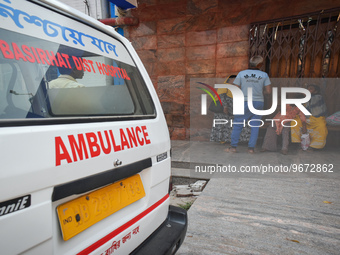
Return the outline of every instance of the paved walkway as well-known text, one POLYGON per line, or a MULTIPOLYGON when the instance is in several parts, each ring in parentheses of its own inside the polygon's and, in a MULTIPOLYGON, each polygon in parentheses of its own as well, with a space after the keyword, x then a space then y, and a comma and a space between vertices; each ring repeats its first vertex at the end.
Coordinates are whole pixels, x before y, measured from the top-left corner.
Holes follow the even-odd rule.
POLYGON ((201 254, 205 255, 232 254, 340 254, 340 149, 336 148, 310 153, 300 151, 296 149, 291 151, 289 155, 285 156, 278 153, 257 153, 253 155, 247 154, 247 148, 241 146, 238 153, 234 154, 223 152, 224 146, 216 143, 204 142, 172 141, 172 150, 173 172, 177 171, 176 175, 183 173, 192 177, 200 177, 211 178, 205 189, 195 202, 188 212, 189 220, 189 225, 186 238, 177 255, 189 255, 201 254), (202 171, 207 170, 216 172, 219 166, 221 173, 210 174, 202 171), (248 165, 248 171, 262 170, 258 173, 239 172, 246 169, 248 165), (227 172, 228 168, 237 172, 227 172), (270 166, 274 173, 269 173, 270 166), (292 172, 299 170, 305 173, 292 172))

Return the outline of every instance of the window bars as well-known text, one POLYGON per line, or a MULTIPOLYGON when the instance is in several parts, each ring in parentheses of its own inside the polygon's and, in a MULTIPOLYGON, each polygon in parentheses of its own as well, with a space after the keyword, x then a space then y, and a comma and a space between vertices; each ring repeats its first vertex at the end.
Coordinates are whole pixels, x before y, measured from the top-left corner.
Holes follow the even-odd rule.
POLYGON ((340 8, 299 16, 251 24, 249 36, 250 52, 250 57, 257 55, 263 56, 265 60, 264 70, 268 73, 270 77, 285 78, 323 78, 340 77, 340 71, 340 8))

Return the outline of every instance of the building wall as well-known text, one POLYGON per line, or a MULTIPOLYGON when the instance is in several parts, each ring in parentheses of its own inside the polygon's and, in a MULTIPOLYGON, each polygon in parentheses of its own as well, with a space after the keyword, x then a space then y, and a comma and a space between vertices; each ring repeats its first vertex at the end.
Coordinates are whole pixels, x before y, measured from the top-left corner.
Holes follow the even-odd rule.
POLYGON ((232 74, 236 74, 241 70, 247 68, 249 47, 248 41, 249 23, 294 16, 339 7, 340 1, 328 0, 330 1, 318 0, 311 1, 303 0, 244 0, 240 1, 232 0, 138 0, 138 8, 131 11, 132 16, 138 17, 140 22, 138 26, 124 28, 125 36, 131 40, 150 75, 161 101, 169 127, 170 134, 172 139, 189 139, 190 117, 189 111, 190 101, 190 78, 208 78, 217 77, 222 78, 232 74))
POLYGON ((101 0, 89 0, 85 1, 81 0, 58 0, 88 15, 96 19, 101 19, 102 17, 101 0), (88 8, 85 3, 86 1, 88 4, 88 8))

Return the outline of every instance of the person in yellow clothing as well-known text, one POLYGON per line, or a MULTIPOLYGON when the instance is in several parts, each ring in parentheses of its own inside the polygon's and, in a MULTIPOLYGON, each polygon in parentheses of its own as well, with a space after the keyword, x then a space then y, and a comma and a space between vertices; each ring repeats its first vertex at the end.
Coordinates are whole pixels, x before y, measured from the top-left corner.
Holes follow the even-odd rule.
MULTIPOLYGON (((325 116, 327 115, 327 110, 326 105, 322 96, 320 93, 320 87, 316 85, 308 85, 307 88, 311 93, 311 98, 309 102, 305 105, 307 110, 313 115, 307 117, 307 129, 310 136, 310 143, 309 148, 316 149, 321 149, 325 146, 328 133, 325 116)), ((301 133, 302 122, 298 116, 295 120, 297 121, 297 125, 295 127, 291 127, 291 138, 293 143, 301 143, 301 137, 302 131, 301 133)))

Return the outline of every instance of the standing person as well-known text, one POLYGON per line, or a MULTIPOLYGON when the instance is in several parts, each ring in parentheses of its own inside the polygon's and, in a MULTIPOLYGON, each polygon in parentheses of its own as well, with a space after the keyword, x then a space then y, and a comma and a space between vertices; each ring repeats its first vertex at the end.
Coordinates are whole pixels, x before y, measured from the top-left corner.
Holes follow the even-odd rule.
MULTIPOLYGON (((233 128, 231 136, 231 146, 228 150, 232 152, 236 152, 241 132, 245 124, 246 125, 248 120, 252 120, 261 119, 261 117, 257 115, 252 113, 249 109, 248 104, 248 88, 252 88, 252 96, 253 104, 254 108, 258 110, 262 110, 264 105, 264 94, 271 94, 271 83, 268 74, 260 70, 259 69, 263 63, 263 57, 259 56, 253 56, 250 60, 248 69, 243 71, 239 72, 234 81, 234 85, 240 87, 244 95, 244 115, 235 115, 233 124, 233 128)), ((248 153, 254 153, 254 149, 256 145, 257 140, 259 131, 260 121, 252 121, 251 133, 250 138, 248 144, 248 153)))
MULTIPOLYGON (((214 113, 214 119, 219 119, 227 121, 227 124, 220 124, 213 126, 211 130, 210 141, 216 142, 220 142, 222 144, 231 142, 231 136, 232 128, 230 124, 234 117, 232 113, 233 113, 233 96, 230 90, 226 88, 218 88, 217 92, 221 98, 222 104, 224 107, 224 113, 214 113)), ((250 129, 248 126, 242 130, 240 137, 240 142, 248 142, 250 135, 250 129)), ((232 84, 236 76, 236 75, 230 75, 224 83, 229 85, 233 85, 232 84)))

